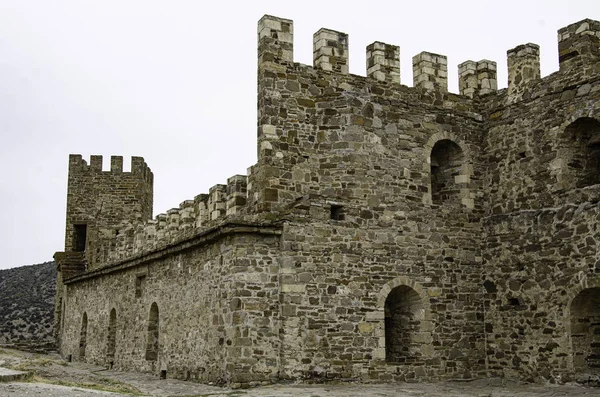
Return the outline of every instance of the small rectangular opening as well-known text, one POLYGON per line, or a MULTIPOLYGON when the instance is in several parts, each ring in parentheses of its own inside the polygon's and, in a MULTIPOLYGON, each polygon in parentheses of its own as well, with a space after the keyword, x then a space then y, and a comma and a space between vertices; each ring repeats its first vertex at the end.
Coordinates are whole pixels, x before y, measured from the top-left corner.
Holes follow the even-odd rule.
POLYGON ((87 230, 87 224, 74 224, 73 247, 74 252, 83 252, 86 250, 87 230))
POLYGON ((160 379, 166 379, 167 377, 167 371, 165 370, 161 370, 160 373, 160 379))
POLYGON ((339 205, 331 205, 330 211, 330 219, 340 221, 344 220, 345 217, 344 210, 343 206, 339 205))
POLYGON ((138 298, 142 297, 143 292, 145 285, 146 276, 144 275, 138 275, 137 277, 136 275, 135 288, 135 294, 136 298, 138 298))

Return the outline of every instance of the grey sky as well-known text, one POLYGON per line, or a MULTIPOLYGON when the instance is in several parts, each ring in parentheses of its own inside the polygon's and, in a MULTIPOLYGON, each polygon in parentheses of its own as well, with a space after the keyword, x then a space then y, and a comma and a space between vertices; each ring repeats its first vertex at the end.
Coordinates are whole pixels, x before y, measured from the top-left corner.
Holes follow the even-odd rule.
POLYGON ((401 46, 402 83, 412 87, 411 57, 424 50, 448 55, 450 91, 457 92, 457 64, 467 60, 491 59, 498 62, 499 87, 506 87, 506 50, 529 41, 541 45, 543 77, 558 69, 556 30, 584 18, 600 19, 600 0, 527 1, 336 1, 274 1, 204 2, 200 1, 104 0, 100 1, 0 0, 0 238, 2 250, 0 269, 52 260, 53 252, 63 250, 68 153, 104 155, 107 170, 110 155, 124 155, 127 170, 131 155, 143 156, 155 175, 154 214, 165 212, 235 174, 243 174, 256 160, 256 22, 265 13, 294 20, 295 61, 312 65, 312 34, 323 26, 350 34, 350 73, 365 75, 365 46, 377 40, 401 46))

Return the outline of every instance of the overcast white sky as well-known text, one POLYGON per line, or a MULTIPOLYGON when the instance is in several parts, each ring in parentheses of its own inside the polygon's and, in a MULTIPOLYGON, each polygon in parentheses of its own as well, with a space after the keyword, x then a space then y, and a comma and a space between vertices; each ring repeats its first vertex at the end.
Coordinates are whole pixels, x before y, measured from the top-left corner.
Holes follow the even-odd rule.
POLYGON ((365 46, 377 40, 401 46, 402 82, 412 87, 411 57, 424 50, 448 55, 450 91, 457 92, 457 65, 466 60, 490 59, 498 62, 500 87, 506 87, 506 50, 529 41, 541 45, 543 76, 558 70, 556 30, 584 18, 600 19, 600 0, 412 1, 287 1, 111 0, 0 0, 0 248, 0 269, 49 261, 55 251, 63 250, 68 153, 105 155, 105 170, 111 154, 126 156, 127 168, 132 154, 143 156, 155 174, 154 215, 166 211, 236 174, 243 174, 256 160, 256 22, 265 13, 294 20, 295 61, 312 65, 312 34, 323 26, 350 34, 350 73, 365 75, 365 46))

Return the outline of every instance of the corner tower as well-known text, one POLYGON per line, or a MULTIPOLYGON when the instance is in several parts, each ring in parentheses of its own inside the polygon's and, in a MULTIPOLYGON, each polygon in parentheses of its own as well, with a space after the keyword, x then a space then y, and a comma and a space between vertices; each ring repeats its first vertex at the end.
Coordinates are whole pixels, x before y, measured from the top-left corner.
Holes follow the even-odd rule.
POLYGON ((89 271, 102 262, 103 240, 109 239, 113 240, 125 226, 151 219, 153 204, 153 174, 142 157, 131 157, 131 172, 123 172, 123 156, 111 156, 110 171, 102 171, 102 156, 91 156, 89 166, 81 155, 69 155, 69 169, 66 220, 65 252, 83 252, 89 271))
POLYGON ((70 154, 69 159, 65 243, 64 252, 57 252, 54 256, 58 271, 55 307, 55 333, 59 337, 63 307, 64 287, 61 282, 66 278, 97 268, 103 261, 110 246, 109 241, 113 241, 123 228, 134 223, 146 221, 152 217, 153 205, 153 174, 142 157, 131 157, 131 172, 123 172, 123 156, 111 156, 110 170, 102 171, 103 156, 91 156, 89 165, 79 154, 70 154))

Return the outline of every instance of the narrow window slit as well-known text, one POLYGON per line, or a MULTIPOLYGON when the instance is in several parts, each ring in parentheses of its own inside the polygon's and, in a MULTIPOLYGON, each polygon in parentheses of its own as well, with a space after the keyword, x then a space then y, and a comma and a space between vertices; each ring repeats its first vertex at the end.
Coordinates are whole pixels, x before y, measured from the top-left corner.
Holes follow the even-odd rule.
POLYGON ((87 224, 77 224, 74 225, 73 248, 74 252, 83 252, 86 250, 87 230, 87 224))
POLYGON ((332 220, 343 221, 345 218, 344 210, 343 206, 339 205, 331 205, 330 212, 330 219, 332 220))
POLYGON ((146 276, 144 275, 139 275, 136 277, 135 286, 135 294, 136 298, 138 298, 142 297, 142 296, 146 281, 146 276))

